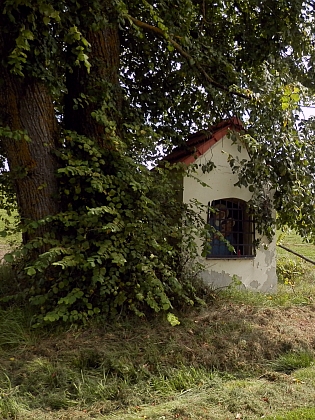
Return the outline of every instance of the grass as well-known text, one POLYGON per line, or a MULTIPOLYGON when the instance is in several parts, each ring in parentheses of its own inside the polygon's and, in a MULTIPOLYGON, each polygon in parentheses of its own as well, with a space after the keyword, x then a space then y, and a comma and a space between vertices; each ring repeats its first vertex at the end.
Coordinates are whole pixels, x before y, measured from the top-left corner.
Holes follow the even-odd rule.
POLYGON ((29 346, 33 344, 34 338, 34 334, 30 326, 30 320, 27 320, 27 314, 18 308, 13 307, 6 310, 0 310, 0 349, 11 347, 19 347, 20 349, 24 346, 29 346))
MULTIPOLYGON (((278 267, 281 276, 278 293, 272 296, 238 290, 232 287, 215 295, 215 299, 203 308, 186 313, 178 313, 181 324, 171 327, 161 315, 151 319, 121 318, 114 324, 101 319, 85 328, 54 331, 32 330, 32 314, 27 307, 18 308, 13 305, 0 310, 0 418, 23 420, 92 420, 141 420, 189 420, 273 419, 277 420, 314 419, 315 364, 315 306, 313 300, 315 289, 314 266, 284 255, 281 250, 278 267)), ((14 274, 8 265, 1 265, 0 270, 0 295, 6 295, 6 284, 14 281, 14 274)), ((311 258, 313 244, 308 246, 304 254, 311 258)))
POLYGON ((270 363, 271 368, 276 371, 285 373, 289 374, 297 369, 302 368, 308 367, 312 365, 314 361, 314 351, 299 351, 297 352, 289 352, 281 355, 275 360, 270 363))
MULTIPOLYGON (((315 245, 310 243, 304 242, 301 236, 290 230, 284 232, 278 232, 278 237, 281 244, 294 251, 314 261, 315 263, 315 245)), ((293 260, 298 261, 300 258, 291 253, 279 247, 278 246, 277 253, 279 257, 289 258, 293 260)))
MULTIPOLYGON (((283 320, 294 315, 298 325, 309 312, 304 308, 297 314, 299 308, 292 308, 276 323, 282 311, 274 308, 254 307, 236 304, 232 300, 219 297, 213 308, 180 316, 182 324, 173 328, 159 318, 148 321, 124 320, 115 325, 91 325, 88 330, 64 331, 57 334, 30 331, 29 324, 16 311, 16 321, 11 328, 14 339, 2 339, 0 358, 0 417, 7 418, 48 420, 57 419, 184 419, 234 419, 240 413, 244 419, 252 419, 312 405, 313 400, 315 379, 315 370, 313 364, 312 342, 296 329, 293 335, 287 335, 290 331, 279 331, 279 325, 285 328, 283 320)), ((10 313, 13 318, 15 312, 13 307, 10 313)))
POLYGON ((269 416, 265 419, 267 420, 314 420, 315 418, 315 408, 303 408, 301 409, 297 409, 290 412, 284 415, 269 416))

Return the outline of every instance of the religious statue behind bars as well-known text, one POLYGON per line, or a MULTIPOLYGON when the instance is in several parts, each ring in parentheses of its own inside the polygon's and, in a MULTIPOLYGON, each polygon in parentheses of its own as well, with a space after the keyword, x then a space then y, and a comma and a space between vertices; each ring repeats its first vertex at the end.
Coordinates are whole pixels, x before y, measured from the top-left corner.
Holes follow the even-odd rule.
MULTIPOLYGON (((220 232, 227 241, 233 246, 234 242, 233 228, 235 224, 233 218, 229 217, 229 211, 227 207, 223 204, 217 204, 213 207, 215 212, 211 214, 209 221, 210 226, 214 227, 216 231, 220 232)), ((210 242, 211 250, 208 256, 226 256, 233 255, 233 252, 228 249, 228 245, 222 241, 222 237, 214 232, 210 232, 210 242)))

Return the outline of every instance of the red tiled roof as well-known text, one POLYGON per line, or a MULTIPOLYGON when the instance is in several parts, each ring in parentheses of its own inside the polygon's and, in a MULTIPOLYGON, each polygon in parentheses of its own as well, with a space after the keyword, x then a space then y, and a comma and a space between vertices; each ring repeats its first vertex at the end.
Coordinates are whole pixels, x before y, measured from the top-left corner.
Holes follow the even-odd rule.
POLYGON ((223 137, 227 134, 229 130, 241 131, 244 128, 241 122, 238 118, 234 117, 233 118, 221 121, 221 122, 215 125, 210 127, 208 130, 204 130, 196 133, 189 136, 187 141, 184 145, 177 148, 164 158, 163 160, 166 160, 171 163, 175 163, 180 162, 188 164, 193 163, 196 159, 207 151, 211 147, 223 137))

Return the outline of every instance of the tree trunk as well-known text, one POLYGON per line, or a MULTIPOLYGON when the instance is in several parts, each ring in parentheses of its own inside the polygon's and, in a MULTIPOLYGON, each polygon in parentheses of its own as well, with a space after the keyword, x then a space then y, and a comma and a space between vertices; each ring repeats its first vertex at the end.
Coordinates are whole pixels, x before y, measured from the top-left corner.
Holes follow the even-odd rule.
MULTIPOLYGON (((50 215, 55 215, 60 209, 57 200, 58 186, 56 176, 57 160, 53 153, 59 139, 59 130, 52 98, 45 84, 38 79, 30 77, 20 77, 12 74, 7 66, 1 65, 1 72, 2 85, 0 91, 0 127, 9 127, 11 131, 21 130, 26 132, 31 141, 27 141, 23 136, 18 140, 2 137, 1 139, 5 156, 8 162, 17 197, 18 208, 22 222, 27 220, 36 221, 50 215)), ((73 67, 73 72, 69 72, 66 76, 67 93, 65 97, 64 116, 64 128, 95 139, 101 147, 106 147, 106 127, 91 116, 91 112, 101 109, 104 99, 104 92, 111 93, 111 102, 115 104, 106 114, 109 119, 118 122, 121 108, 121 94, 119 86, 119 60, 120 48, 118 26, 116 23, 96 32, 88 32, 87 38, 91 45, 90 60, 92 65, 90 75, 84 65, 73 67), (83 99, 83 107, 74 108, 77 98, 83 99), (88 105, 84 103, 84 97, 88 98, 88 105)), ((0 57, 8 57, 14 45, 14 37, 0 32, 0 57)), ((34 237, 41 236, 45 233, 45 227, 37 229, 33 234, 24 234, 23 241, 27 242, 34 237)))
MULTIPOLYGON (((0 117, 1 125, 9 127, 12 131, 19 130, 25 131, 31 140, 29 142, 23 138, 16 140, 9 138, 2 138, 3 149, 8 162, 17 197, 18 208, 22 223, 27 220, 36 221, 50 215, 54 215, 58 212, 56 171, 57 167, 57 160, 53 154, 58 138, 58 127, 55 116, 52 98, 44 85, 38 80, 23 78, 13 75, 6 67, 2 72, 2 78, 4 82, 0 90, 0 117)), ((45 227, 41 227, 32 234, 24 234, 23 241, 27 242, 33 237, 42 236, 45 232, 45 227)))
POLYGON ((103 29, 96 32, 90 31, 87 35, 87 39, 91 45, 90 61, 91 63, 91 71, 89 75, 87 69, 82 65, 73 69, 73 72, 68 72, 66 78, 67 94, 65 98, 65 113, 64 122, 65 128, 97 140, 100 146, 106 147, 106 136, 105 126, 97 122, 91 115, 92 111, 99 110, 106 100, 110 101, 115 107, 106 109, 107 116, 119 124, 119 115, 121 108, 121 92, 119 83, 120 46, 118 24, 112 24, 103 29), (75 102, 79 97, 83 100, 83 107, 79 105, 76 110, 75 102), (104 94, 112 93, 109 99, 104 94), (85 97, 87 98, 88 104, 85 103, 85 97))
MULTIPOLYGON (((0 85, 0 127, 8 128, 13 135, 5 136, 0 134, 1 147, 10 169, 10 174, 16 193, 18 209, 22 225, 29 221, 37 221, 51 215, 58 213, 59 207, 57 200, 58 186, 56 177, 57 163, 56 157, 53 153, 58 143, 59 131, 54 109, 53 99, 44 83, 40 80, 27 74, 30 70, 25 68, 26 76, 22 77, 13 74, 8 58, 15 47, 16 38, 19 30, 12 25, 11 30, 7 16, 3 12, 0 16, 0 85), (15 132, 20 132, 20 137, 15 136, 15 132), (28 136, 25 139, 24 133, 28 136)), ((49 229, 49 225, 43 225, 32 231, 23 233, 23 242, 26 243, 36 237, 42 237, 49 229)), ((46 247, 34 251, 34 257, 38 253, 45 251, 46 247)))

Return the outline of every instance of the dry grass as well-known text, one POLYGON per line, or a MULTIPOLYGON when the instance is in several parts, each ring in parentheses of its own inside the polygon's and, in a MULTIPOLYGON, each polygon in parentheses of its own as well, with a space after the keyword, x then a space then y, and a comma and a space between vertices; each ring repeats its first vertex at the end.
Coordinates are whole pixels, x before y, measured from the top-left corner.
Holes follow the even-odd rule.
POLYGON ((31 327, 31 314, 24 308, 13 308, 0 311, 0 418, 24 420, 89 420, 93 419, 122 420, 215 420, 252 419, 285 420, 314 419, 315 369, 315 306, 313 299, 315 288, 315 267, 303 263, 288 280, 279 285, 279 292, 272 296, 246 292, 231 288, 212 297, 204 308, 183 314, 178 314, 181 324, 173 327, 161 316, 145 320, 137 318, 121 319, 114 323, 102 320, 86 328, 55 331, 33 331, 31 327))
POLYGON ((48 420, 61 419, 135 419, 250 419, 307 406, 314 397, 314 380, 315 368, 311 365, 315 344, 315 306, 311 304, 303 307, 280 308, 275 306, 267 308, 236 303, 225 297, 219 298, 212 305, 200 311, 181 316, 181 324, 173 328, 160 318, 149 320, 130 319, 115 325, 95 325, 86 330, 66 331, 41 337, 29 331, 26 335, 27 323, 20 332, 23 346, 14 342, 2 345, 0 356, 0 386, 18 404, 24 404, 24 410, 20 406, 13 416, 7 418, 48 420), (291 375, 279 371, 284 356, 296 355, 291 375), (303 364, 302 355, 308 354, 309 366, 297 371, 300 359, 303 364))

